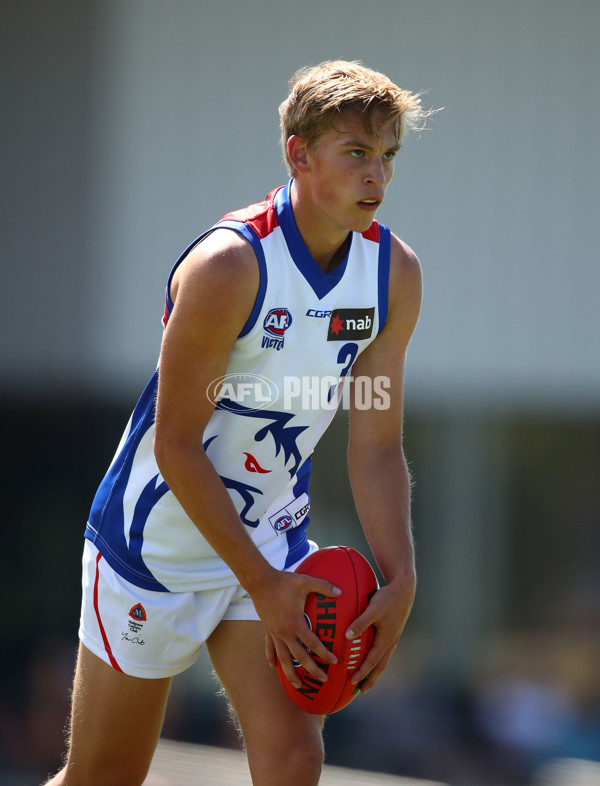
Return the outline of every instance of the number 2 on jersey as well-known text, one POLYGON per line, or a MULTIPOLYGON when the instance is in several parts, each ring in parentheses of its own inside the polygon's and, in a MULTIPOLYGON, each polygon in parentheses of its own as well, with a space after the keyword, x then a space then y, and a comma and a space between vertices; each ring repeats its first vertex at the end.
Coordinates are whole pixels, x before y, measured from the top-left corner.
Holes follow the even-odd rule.
POLYGON ((344 364, 342 369, 340 372, 340 383, 331 386, 327 398, 328 402, 332 400, 333 395, 340 389, 344 379, 350 370, 358 352, 358 345, 352 341, 343 345, 338 352, 337 361, 338 364, 344 364))
POLYGON ((337 361, 340 365, 346 363, 340 373, 340 377, 343 378, 347 375, 358 353, 358 345, 352 341, 343 345, 338 354, 337 361))

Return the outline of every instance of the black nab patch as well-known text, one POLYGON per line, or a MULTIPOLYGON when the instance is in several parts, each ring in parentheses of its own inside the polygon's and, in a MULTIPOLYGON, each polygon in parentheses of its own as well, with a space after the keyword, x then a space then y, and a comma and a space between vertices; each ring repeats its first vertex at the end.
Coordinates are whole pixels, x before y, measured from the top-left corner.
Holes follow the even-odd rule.
POLYGON ((330 319, 327 337, 327 341, 342 341, 367 339, 371 337, 373 327, 375 307, 369 308, 349 308, 333 310, 330 319))

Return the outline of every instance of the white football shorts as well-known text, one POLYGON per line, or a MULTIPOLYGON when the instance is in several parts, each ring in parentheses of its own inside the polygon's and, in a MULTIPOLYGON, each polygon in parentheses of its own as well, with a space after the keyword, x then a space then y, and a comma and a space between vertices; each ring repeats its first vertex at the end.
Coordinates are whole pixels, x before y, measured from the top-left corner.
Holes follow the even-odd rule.
MULTIPOLYGON (((190 667, 196 660, 203 644, 222 620, 259 620, 252 599, 239 584, 231 587, 197 592, 155 592, 138 587, 117 574, 108 564, 95 545, 86 538, 83 552, 82 601, 79 636, 83 645, 102 660, 128 675, 144 678, 161 678, 174 676, 190 667)), ((319 547, 309 540, 310 550, 303 558, 287 569, 292 572, 303 559, 319 547)))

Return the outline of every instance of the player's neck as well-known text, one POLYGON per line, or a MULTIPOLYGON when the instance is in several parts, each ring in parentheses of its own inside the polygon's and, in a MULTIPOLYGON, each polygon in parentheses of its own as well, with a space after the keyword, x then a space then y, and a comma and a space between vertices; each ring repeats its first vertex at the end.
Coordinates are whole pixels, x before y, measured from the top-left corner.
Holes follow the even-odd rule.
POLYGON ((341 243, 332 246, 326 243, 320 244, 316 242, 312 244, 307 240, 299 227, 301 233, 310 252, 317 263, 326 274, 335 269, 344 259, 347 253, 348 249, 350 233, 347 232, 341 243))
POLYGON ((298 229, 309 251, 317 263, 325 273, 330 272, 342 262, 348 250, 350 231, 333 225, 322 217, 319 210, 307 199, 302 199, 298 197, 297 183, 293 185, 291 194, 294 217, 298 229))

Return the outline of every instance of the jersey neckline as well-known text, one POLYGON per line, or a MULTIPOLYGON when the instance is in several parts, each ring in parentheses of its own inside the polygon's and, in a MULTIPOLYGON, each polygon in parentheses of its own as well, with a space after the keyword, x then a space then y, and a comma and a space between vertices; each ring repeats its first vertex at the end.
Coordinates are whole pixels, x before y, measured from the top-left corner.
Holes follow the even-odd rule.
POLYGON ((350 233, 348 248, 343 260, 330 273, 325 273, 311 254, 297 226, 295 219, 291 202, 291 190, 292 178, 287 184, 279 189, 274 196, 274 205, 276 210, 278 221, 284 236, 294 264, 320 300, 334 289, 342 278, 346 269, 352 246, 353 232, 350 233))

